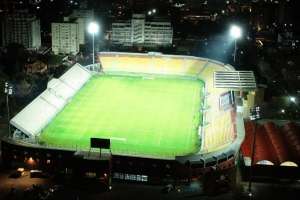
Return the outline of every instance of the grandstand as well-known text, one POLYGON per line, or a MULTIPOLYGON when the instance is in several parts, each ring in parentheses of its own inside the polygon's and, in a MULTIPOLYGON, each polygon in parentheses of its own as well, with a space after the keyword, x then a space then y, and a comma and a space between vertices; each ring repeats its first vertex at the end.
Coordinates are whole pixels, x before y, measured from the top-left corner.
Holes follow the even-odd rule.
POLYGON ((46 90, 42 93, 27 106, 10 121, 10 123, 29 137, 34 137, 39 134, 44 127, 56 116, 71 99, 74 95, 84 84, 88 79, 92 76, 91 73, 83 68, 79 64, 75 64, 69 71, 63 75, 58 79, 53 79, 49 82, 46 90))
POLYGON ((233 67, 210 59, 186 56, 180 56, 157 54, 147 54, 108 52, 100 52, 98 56, 101 68, 94 66, 81 66, 77 63, 61 77, 50 81, 46 90, 11 120, 11 124, 29 138, 34 145, 39 145, 44 148, 63 149, 77 151, 87 151, 89 138, 96 137, 110 139, 112 144, 111 149, 113 155, 128 156, 174 160, 183 163, 190 161, 194 163, 201 162, 205 165, 212 162, 216 163, 236 156, 244 136, 244 127, 242 115, 242 107, 235 104, 234 91, 249 90, 256 88, 253 72, 236 72, 233 67))

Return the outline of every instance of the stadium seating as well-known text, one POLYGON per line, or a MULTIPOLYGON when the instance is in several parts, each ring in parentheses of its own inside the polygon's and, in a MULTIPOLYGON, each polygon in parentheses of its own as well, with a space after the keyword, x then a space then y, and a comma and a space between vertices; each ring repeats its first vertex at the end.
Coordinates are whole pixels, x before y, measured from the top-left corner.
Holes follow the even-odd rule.
POLYGON ((234 125, 231 114, 231 111, 221 111, 219 107, 219 98, 222 93, 229 91, 225 89, 214 88, 213 75, 215 71, 222 71, 227 70, 223 66, 218 63, 208 61, 202 69, 200 73, 198 74, 201 79, 205 81, 205 88, 208 95, 206 100, 207 104, 206 107, 210 110, 205 113, 205 120, 207 125, 204 130, 203 136, 203 141, 201 151, 206 152, 211 152, 216 151, 222 148, 227 145, 232 143, 235 138, 234 129, 234 125))
POLYGON ((55 117, 58 112, 60 112, 73 96, 91 77, 91 73, 82 67, 78 64, 76 64, 65 73, 58 79, 53 79, 49 82, 46 90, 35 99, 27 106, 13 118, 11 119, 10 123, 18 129, 30 137, 33 137, 40 133, 43 128, 55 117))
POLYGON ((104 72, 112 72, 116 71, 121 72, 143 73, 158 74, 181 75, 192 75, 194 76, 198 74, 204 65, 208 61, 204 59, 202 60, 192 58, 186 59, 182 56, 169 56, 171 57, 163 56, 154 56, 150 57, 140 56, 137 53, 136 56, 121 55, 115 54, 101 54, 100 58, 101 62, 104 72))

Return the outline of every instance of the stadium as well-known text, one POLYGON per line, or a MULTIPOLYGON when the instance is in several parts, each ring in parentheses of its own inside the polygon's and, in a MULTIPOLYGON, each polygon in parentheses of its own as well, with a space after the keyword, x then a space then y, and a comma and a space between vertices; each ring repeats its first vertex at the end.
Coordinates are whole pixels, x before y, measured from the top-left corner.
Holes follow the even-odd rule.
POLYGON ((99 52, 98 57, 98 64, 86 66, 75 64, 59 78, 50 80, 47 89, 16 115, 11 119, 10 123, 14 130, 13 136, 2 141, 3 160, 16 160, 19 164, 34 160, 34 167, 50 164, 64 163, 62 167, 67 169, 73 157, 81 157, 83 161, 94 160, 109 160, 109 167, 113 178, 137 181, 149 181, 159 177, 166 177, 174 175, 181 178, 198 176, 211 170, 231 168, 235 165, 240 147, 245 135, 243 117, 244 113, 240 95, 243 91, 250 91, 256 88, 253 72, 247 71, 236 71, 232 66, 209 59, 189 56, 168 55, 152 52, 146 54, 110 52, 99 52), (108 141, 109 147, 102 149, 91 145, 91 138, 108 141))

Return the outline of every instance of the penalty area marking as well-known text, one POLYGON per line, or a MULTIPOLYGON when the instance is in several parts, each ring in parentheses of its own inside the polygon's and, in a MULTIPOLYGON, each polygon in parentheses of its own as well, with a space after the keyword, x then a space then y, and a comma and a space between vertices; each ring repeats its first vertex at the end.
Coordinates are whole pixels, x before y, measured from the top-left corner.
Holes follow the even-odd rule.
POLYGON ((128 140, 126 138, 114 137, 111 137, 107 139, 116 140, 117 140, 125 142, 128 140))

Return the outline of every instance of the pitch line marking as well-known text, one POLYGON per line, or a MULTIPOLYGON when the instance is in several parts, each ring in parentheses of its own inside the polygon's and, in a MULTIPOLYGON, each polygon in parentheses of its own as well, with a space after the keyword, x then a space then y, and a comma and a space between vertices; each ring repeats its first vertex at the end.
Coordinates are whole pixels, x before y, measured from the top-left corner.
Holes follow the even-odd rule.
POLYGON ((153 80, 155 78, 151 76, 143 76, 143 79, 148 79, 153 80))
POLYGON ((110 137, 109 139, 122 141, 126 142, 128 140, 126 138, 114 137, 110 137))

